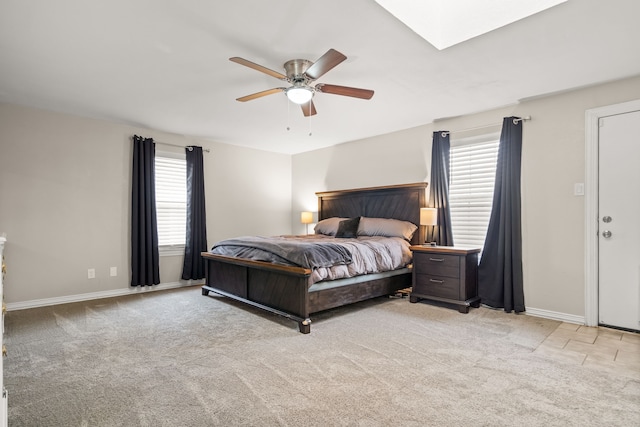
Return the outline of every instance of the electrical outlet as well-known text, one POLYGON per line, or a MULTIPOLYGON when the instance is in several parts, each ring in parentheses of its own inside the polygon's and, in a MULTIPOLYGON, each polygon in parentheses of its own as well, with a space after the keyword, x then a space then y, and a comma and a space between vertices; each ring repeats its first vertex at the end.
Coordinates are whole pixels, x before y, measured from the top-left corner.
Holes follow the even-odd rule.
POLYGON ((114 277, 117 276, 117 267, 110 267, 110 276, 114 277))
POLYGON ((88 269, 88 279, 94 279, 96 277, 95 274, 95 269, 91 268, 92 269, 88 269))

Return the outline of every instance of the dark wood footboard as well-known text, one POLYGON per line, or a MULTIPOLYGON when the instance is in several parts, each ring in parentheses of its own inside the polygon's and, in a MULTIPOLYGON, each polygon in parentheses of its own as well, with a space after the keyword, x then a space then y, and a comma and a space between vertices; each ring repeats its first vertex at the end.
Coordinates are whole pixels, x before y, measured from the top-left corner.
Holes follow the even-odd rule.
POLYGON ((282 266, 263 262, 246 260, 203 252, 202 256, 206 259, 206 284, 203 288, 203 295, 213 292, 248 304, 294 320, 299 324, 300 333, 310 333, 309 277, 312 271, 303 268, 282 266))

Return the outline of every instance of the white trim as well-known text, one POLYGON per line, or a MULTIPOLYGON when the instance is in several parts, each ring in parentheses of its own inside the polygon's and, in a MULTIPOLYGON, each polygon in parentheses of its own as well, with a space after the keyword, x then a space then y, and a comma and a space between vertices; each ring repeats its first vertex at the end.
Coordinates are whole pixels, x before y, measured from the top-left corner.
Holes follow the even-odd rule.
POLYGON ((547 310, 527 307, 525 314, 532 316, 565 322, 583 325, 585 324, 585 318, 581 316, 558 312, 551 311, 547 310))
POLYGON ((585 325, 590 326, 598 326, 598 261, 599 257, 597 236, 598 230, 598 132, 599 115, 593 110, 587 110, 585 117, 585 209, 584 213, 585 233, 584 265, 585 283, 585 325))
POLYGON ((599 119, 605 117, 640 110, 640 100, 636 100, 588 110, 585 113, 585 325, 590 326, 598 326, 599 322, 598 303, 598 196, 598 165, 599 157, 598 153, 599 119))
POLYGON ((152 286, 129 287, 125 289, 120 289, 88 293, 58 297, 34 300, 12 303, 6 303, 7 311, 11 311, 63 304, 91 300, 137 294, 158 291, 191 286, 198 286, 204 284, 202 281, 190 281, 187 283, 175 282, 163 283, 152 286))

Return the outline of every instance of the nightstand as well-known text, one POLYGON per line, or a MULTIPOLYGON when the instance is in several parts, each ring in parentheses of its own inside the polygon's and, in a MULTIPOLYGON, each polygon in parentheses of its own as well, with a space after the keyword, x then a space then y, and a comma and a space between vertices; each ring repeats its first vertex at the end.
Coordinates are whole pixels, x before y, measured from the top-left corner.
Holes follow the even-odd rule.
POLYGON ((481 300, 477 295, 478 265, 478 255, 482 249, 476 248, 470 248, 441 246, 415 245, 410 248, 413 253, 413 266, 412 289, 409 302, 414 303, 421 299, 430 300, 457 306, 460 313, 468 313, 470 306, 478 308, 481 300))

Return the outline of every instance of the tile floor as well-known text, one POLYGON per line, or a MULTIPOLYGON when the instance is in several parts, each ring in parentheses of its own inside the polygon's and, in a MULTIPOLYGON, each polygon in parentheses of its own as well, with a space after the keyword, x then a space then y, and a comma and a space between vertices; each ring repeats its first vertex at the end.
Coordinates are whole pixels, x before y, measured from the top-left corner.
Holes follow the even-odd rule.
POLYGON ((589 367, 619 372, 640 379, 640 334, 602 327, 590 327, 569 323, 563 323, 536 348, 534 353, 571 363, 578 364, 589 367))

